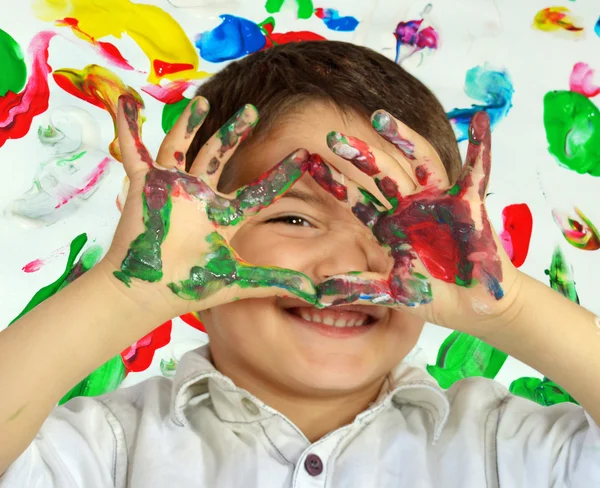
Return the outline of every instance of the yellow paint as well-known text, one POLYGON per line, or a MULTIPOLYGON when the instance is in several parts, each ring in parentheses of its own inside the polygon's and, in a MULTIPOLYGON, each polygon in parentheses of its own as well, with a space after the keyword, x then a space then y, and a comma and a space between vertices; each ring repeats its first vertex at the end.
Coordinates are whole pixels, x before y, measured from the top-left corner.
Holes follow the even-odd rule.
MULTIPOLYGON (((157 83, 163 78, 171 80, 203 78, 208 73, 198 72, 199 60, 197 51, 181 27, 172 16, 157 6, 133 3, 129 0, 33 0, 33 13, 43 21, 53 22, 67 18, 74 18, 78 20, 78 28, 96 41, 109 36, 121 38, 124 33, 129 35, 143 51, 150 61, 150 71, 148 82, 157 83), (174 73, 162 75, 155 70, 155 61, 173 64, 190 64, 192 68, 174 73)), ((89 38, 73 29, 74 34, 89 43, 89 38)))
POLYGON ((577 35, 583 32, 583 27, 576 25, 581 21, 570 15, 570 10, 566 7, 558 6, 556 7, 551 7, 540 10, 534 18, 533 27, 539 30, 546 31, 557 31, 564 30, 577 35))
POLYGON ((113 121, 115 137, 109 146, 109 152, 117 161, 122 161, 117 133, 116 122, 118 106, 118 100, 121 95, 130 94, 139 103, 140 117, 140 130, 144 120, 141 111, 144 105, 142 98, 135 89, 123 83, 119 77, 107 68, 91 64, 81 70, 75 69, 58 69, 53 72, 54 80, 64 89, 77 97, 109 112, 113 121))

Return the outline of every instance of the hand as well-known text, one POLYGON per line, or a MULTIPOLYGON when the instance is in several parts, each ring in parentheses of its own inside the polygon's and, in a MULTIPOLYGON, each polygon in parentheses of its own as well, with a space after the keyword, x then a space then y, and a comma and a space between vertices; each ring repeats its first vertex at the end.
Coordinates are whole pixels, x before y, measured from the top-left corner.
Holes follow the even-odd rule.
POLYGON ((241 298, 272 296, 297 296, 311 303, 315 303, 315 289, 310 279, 302 273, 280 268, 254 266, 241 260, 229 244, 244 220, 274 202, 298 180, 307 169, 307 151, 299 148, 258 179, 231 195, 221 195, 215 190, 224 165, 258 120, 258 115, 254 106, 246 105, 223 126, 203 147, 191 167, 189 173, 185 171, 184 156, 194 135, 208 113, 208 103, 202 96, 193 99, 164 141, 155 162, 141 140, 139 123, 141 107, 135 99, 125 96, 119 101, 118 132, 123 162, 129 181, 129 186, 123 212, 110 249, 105 260, 113 266, 114 276, 126 286, 144 287, 158 293, 172 317, 211 307, 241 298))
POLYGON ((338 133, 328 134, 328 145, 334 153, 349 161, 364 173, 372 177, 385 200, 383 204, 372 194, 353 181, 344 180, 336 169, 329 165, 321 168, 321 173, 329 175, 317 180, 325 189, 347 204, 357 218, 371 229, 378 242, 388 249, 393 260, 393 267, 389 276, 371 273, 332 276, 318 286, 321 305, 327 306, 350 302, 398 307, 416 313, 428 321, 476 335, 485 333, 485 326, 504 313, 514 298, 518 273, 504 252, 488 220, 484 204, 491 166, 491 139, 488 115, 484 111, 474 115, 469 130, 469 145, 465 164, 456 184, 449 188, 439 157, 429 143, 386 112, 377 111, 371 121, 378 133, 399 149, 398 160, 381 150, 373 149, 361 140, 338 133))

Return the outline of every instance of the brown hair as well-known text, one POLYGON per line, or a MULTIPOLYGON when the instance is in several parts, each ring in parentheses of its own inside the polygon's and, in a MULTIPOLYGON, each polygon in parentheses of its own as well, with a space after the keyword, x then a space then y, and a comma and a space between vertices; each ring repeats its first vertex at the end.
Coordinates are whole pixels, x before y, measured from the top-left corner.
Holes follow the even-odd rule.
MULTIPOLYGON (((375 110, 383 108, 417 132, 430 142, 439 154, 447 172, 451 184, 455 181, 461 166, 461 159, 453 130, 439 101, 425 85, 388 58, 368 48, 348 43, 335 41, 305 41, 275 46, 255 53, 230 64, 199 87, 196 93, 208 99, 211 105, 210 114, 196 135, 186 155, 186 163, 188 170, 202 145, 243 105, 249 102, 258 108, 260 119, 251 137, 241 144, 255 143, 267 135, 276 120, 307 101, 322 101, 331 103, 343 112, 354 111, 369 118, 375 110)), ((227 164, 219 184, 219 190, 233 177, 233 165, 227 164)))

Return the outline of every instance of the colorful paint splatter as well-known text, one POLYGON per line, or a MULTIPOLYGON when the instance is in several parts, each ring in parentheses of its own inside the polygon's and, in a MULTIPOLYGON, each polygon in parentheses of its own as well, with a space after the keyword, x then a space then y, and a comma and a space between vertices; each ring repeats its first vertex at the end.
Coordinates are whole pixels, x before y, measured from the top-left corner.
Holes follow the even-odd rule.
MULTIPOLYGON (((56 35, 52 32, 44 31, 37 34, 32 40, 29 46, 29 54, 33 60, 30 76, 24 89, 18 93, 8 90, 0 99, 0 148, 9 139, 16 139, 21 138, 29 132, 33 118, 47 110, 49 97, 48 76, 52 69, 48 63, 48 50, 51 39, 56 35)), ((6 36, 1 36, 0 41, 5 51, 15 49, 13 42, 6 36)), ((5 83, 5 88, 18 86, 19 74, 13 80, 5 83)), ((18 73, 21 68, 16 68, 18 73)))
POLYGON ((458 142, 467 140, 469 123, 473 115, 478 111, 485 110, 490 117, 492 129, 507 115, 512 106, 512 99, 514 92, 512 81, 507 71, 492 69, 490 65, 487 64, 475 67, 467 71, 464 89, 466 94, 475 100, 482 102, 481 104, 473 104, 470 108, 454 109, 446 114, 453 125, 458 142))
POLYGON ((595 97, 596 95, 600 94, 600 86, 594 82, 595 72, 587 63, 579 62, 574 65, 570 78, 569 83, 570 90, 581 94, 589 98, 595 97))
POLYGON ((553 91, 546 94, 544 98, 544 123, 549 152, 554 155, 561 165, 578 173, 600 176, 600 111, 596 105, 584 95, 571 91, 553 91))
POLYGON ((425 26, 422 19, 399 22, 394 32, 396 40, 396 51, 395 62, 400 63, 417 53, 421 53, 425 50, 433 51, 439 48, 439 36, 433 26, 425 26))
POLYGON ((221 15, 222 23, 212 30, 198 35, 196 39, 195 44, 199 51, 202 58, 208 61, 215 63, 239 58, 262 49, 267 41, 260 27, 255 23, 247 19, 231 15, 221 15))
POLYGON ((503 229, 499 235, 504 248, 510 258, 513 265, 518 268, 524 263, 528 253, 531 238, 533 222, 532 214, 527 204, 512 204, 504 208, 502 213, 503 225, 503 229))
POLYGON ((359 22, 354 16, 341 16, 338 10, 327 8, 317 8, 315 11, 315 15, 319 18, 323 20, 328 29, 336 31, 350 32, 355 30, 359 23, 359 22))
POLYGON ((71 0, 67 4, 57 3, 51 0, 41 0, 33 5, 34 14, 43 21, 55 22, 60 26, 69 26, 77 37, 94 45, 101 39, 108 36, 119 38, 126 34, 134 40, 147 57, 150 63, 149 83, 158 83, 163 77, 172 80, 198 78, 206 75, 198 72, 199 62, 197 54, 185 32, 172 16, 157 6, 131 2, 130 0, 105 0, 101 3, 91 3, 86 0, 71 0))
MULTIPOLYGON (((313 13, 313 4, 312 0, 295 0, 297 4, 297 15, 299 19, 307 19, 311 17, 313 13)), ((267 0, 265 6, 268 13, 276 13, 280 11, 282 7, 286 0, 267 0)))
POLYGON ((172 321, 169 320, 124 350, 121 354, 122 362, 127 372, 140 372, 149 368, 153 360, 156 350, 165 346, 171 341, 172 321))
POLYGON ((130 94, 141 107, 143 102, 141 97, 135 89, 124 84, 116 74, 104 67, 93 64, 87 66, 81 70, 62 68, 54 71, 53 76, 57 84, 67 92, 91 104, 108 112, 113 120, 115 138, 109 146, 109 152, 116 160, 121 161, 121 157, 118 140, 116 123, 118 100, 121 95, 130 94))
POLYGON ((579 249, 586 250, 596 250, 600 249, 600 233, 591 221, 585 216, 581 210, 576 207, 574 210, 576 215, 569 214, 555 209, 552 213, 555 221, 559 227, 565 238, 570 244, 579 249))
POLYGON ((582 22, 581 20, 571 15, 569 8, 560 6, 555 7, 551 7, 540 10, 535 16, 533 22, 533 26, 535 29, 547 32, 561 32, 578 35, 583 32, 582 22))
POLYGON ((275 20, 273 17, 269 17, 264 21, 259 24, 266 37, 266 42, 263 48, 264 49, 277 45, 282 44, 305 41, 326 40, 326 38, 320 35, 310 31, 291 31, 283 33, 278 33, 274 32, 275 26, 275 20))

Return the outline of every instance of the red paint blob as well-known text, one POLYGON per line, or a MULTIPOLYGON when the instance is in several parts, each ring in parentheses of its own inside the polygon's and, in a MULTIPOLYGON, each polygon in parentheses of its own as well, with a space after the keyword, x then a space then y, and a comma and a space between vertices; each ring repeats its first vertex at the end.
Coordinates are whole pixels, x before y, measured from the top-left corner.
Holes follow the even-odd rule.
POLYGON ((181 316, 180 315, 180 319, 184 321, 187 324, 202 332, 206 333, 205 327, 204 326, 200 320, 198 319, 194 313, 188 313, 181 316))
POLYGON ((184 155, 181 151, 177 151, 174 153, 174 157, 178 163, 182 163, 184 160, 184 155))
POLYGON ((273 24, 270 22, 262 25, 262 29, 264 29, 266 37, 266 43, 262 50, 272 47, 279 44, 284 44, 294 42, 321 40, 327 40, 326 38, 310 31, 292 31, 284 33, 273 33, 273 24))
POLYGON ((176 73, 183 71, 193 70, 195 67, 191 64, 185 63, 170 63, 159 60, 155 60, 153 64, 154 69, 157 75, 161 77, 176 73))
POLYGON ((23 266, 21 270, 27 273, 32 273, 40 270, 43 265, 44 267, 45 263, 42 259, 36 259, 23 266))
POLYGON ((122 359, 127 372, 140 372, 146 370, 151 364, 156 350, 168 344, 171 338, 172 322, 173 321, 169 320, 153 331, 123 351, 121 354, 122 359))
POLYGON ((56 33, 44 31, 37 34, 32 40, 29 47, 30 55, 34 58, 32 63, 31 74, 23 91, 18 94, 8 91, 4 97, 0 97, 0 148, 9 139, 17 139, 26 135, 29 131, 33 118, 47 110, 49 97, 49 90, 47 78, 52 69, 48 62, 48 51, 49 43, 56 33))
POLYGON ((76 85, 66 76, 62 74, 58 73, 53 73, 52 75, 56 84, 68 93, 101 109, 106 111, 106 106, 99 98, 86 94, 80 87, 76 85))
POLYGON ((430 174, 424 164, 418 166, 415 170, 415 175, 419 184, 423 186, 427 185, 430 174))
POLYGON ((527 204, 512 204, 504 208, 502 213, 503 221, 503 230, 500 235, 503 246, 515 267, 519 267, 524 263, 528 253, 532 231, 533 220, 531 212, 527 204))

